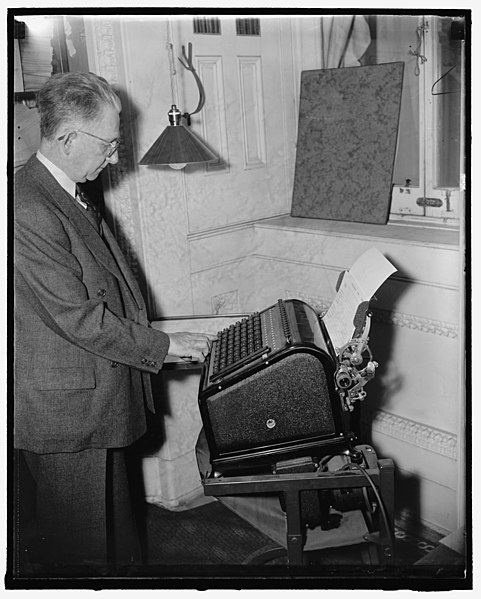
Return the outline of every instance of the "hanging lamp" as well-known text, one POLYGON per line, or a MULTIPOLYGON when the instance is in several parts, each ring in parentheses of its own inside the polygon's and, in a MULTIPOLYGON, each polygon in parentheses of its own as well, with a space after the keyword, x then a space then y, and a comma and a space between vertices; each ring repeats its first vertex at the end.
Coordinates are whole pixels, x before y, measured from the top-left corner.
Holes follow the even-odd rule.
MULTIPOLYGON (((140 161, 139 165, 168 165, 174 169, 183 169, 187 164, 215 162, 219 159, 196 134, 189 129, 192 115, 200 112, 205 102, 205 95, 202 83, 195 70, 192 60, 192 44, 188 43, 188 56, 186 56, 185 47, 181 46, 185 63, 179 58, 182 65, 194 75, 199 91, 199 101, 196 109, 190 113, 183 113, 179 110, 174 102, 174 80, 175 72, 172 55, 170 60, 171 70, 172 104, 168 114, 169 124, 140 161), (183 124, 182 119, 187 123, 183 124)), ((169 49, 172 53, 172 44, 168 43, 169 49)))

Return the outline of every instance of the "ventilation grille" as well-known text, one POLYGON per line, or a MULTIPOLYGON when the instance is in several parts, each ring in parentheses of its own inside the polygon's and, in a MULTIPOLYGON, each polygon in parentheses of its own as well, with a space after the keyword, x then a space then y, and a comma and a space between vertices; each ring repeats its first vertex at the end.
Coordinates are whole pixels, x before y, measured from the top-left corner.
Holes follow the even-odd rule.
POLYGON ((241 36, 260 36, 260 20, 257 18, 249 18, 245 19, 236 19, 236 29, 237 35, 241 36))
POLYGON ((194 17, 193 24, 194 34, 220 35, 221 31, 220 22, 219 18, 215 17, 214 18, 200 17, 194 17))

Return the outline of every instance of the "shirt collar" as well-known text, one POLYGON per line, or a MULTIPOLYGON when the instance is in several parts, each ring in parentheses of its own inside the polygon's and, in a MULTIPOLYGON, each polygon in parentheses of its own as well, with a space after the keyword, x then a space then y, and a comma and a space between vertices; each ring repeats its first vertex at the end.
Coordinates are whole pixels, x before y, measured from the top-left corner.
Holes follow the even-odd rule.
POLYGON ((46 167, 61 186, 66 191, 74 198, 76 197, 76 183, 71 180, 62 170, 55 165, 48 159, 39 151, 37 151, 36 155, 39 161, 46 167))

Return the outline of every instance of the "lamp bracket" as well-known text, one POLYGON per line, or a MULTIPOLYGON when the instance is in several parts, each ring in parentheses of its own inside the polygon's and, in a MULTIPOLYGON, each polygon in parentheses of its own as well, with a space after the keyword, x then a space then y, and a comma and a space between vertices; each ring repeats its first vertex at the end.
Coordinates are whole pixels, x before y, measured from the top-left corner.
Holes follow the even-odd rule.
POLYGON ((185 112, 182 116, 187 120, 187 123, 190 127, 190 117, 194 114, 198 113, 204 105, 205 101, 205 94, 202 83, 194 67, 192 59, 192 45, 190 42, 188 45, 188 55, 186 55, 185 47, 186 46, 182 45, 182 52, 185 62, 181 58, 177 58, 180 62, 188 71, 192 72, 198 87, 199 93, 199 101, 197 107, 193 112, 189 113, 185 112))

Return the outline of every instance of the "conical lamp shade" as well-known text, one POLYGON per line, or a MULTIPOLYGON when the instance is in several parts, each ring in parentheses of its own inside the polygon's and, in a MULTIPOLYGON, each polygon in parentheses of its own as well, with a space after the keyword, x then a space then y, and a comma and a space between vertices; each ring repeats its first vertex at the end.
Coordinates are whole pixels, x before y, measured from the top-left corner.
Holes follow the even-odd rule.
POLYGON ((196 135, 183 125, 168 125, 139 163, 141 165, 169 165, 208 162, 216 161, 218 158, 196 135))

